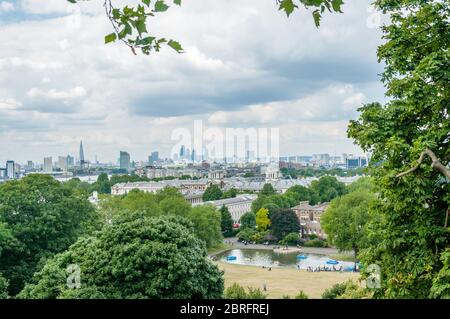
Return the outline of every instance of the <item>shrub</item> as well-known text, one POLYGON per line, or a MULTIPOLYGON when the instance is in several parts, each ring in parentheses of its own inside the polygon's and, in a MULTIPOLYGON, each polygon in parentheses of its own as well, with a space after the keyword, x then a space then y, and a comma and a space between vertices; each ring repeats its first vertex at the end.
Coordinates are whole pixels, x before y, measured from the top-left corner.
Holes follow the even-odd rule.
POLYGON ((306 293, 304 293, 301 289, 298 294, 295 297, 295 299, 309 299, 309 298, 306 293))

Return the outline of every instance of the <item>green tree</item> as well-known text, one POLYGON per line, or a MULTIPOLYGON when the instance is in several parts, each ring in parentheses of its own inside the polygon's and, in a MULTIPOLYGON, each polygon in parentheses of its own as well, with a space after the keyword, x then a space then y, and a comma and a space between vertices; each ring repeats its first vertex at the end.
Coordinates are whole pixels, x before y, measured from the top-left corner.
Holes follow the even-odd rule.
POLYGON ((293 232, 295 233, 290 233, 286 235, 283 239, 284 243, 288 244, 289 245, 297 245, 299 241, 299 233, 293 232))
POLYGON ((111 185, 107 174, 106 173, 102 173, 98 176, 97 180, 96 185, 97 183, 97 190, 99 194, 111 194, 111 185))
POLYGON ((222 197, 223 199, 230 198, 235 198, 237 196, 238 192, 236 188, 230 188, 230 189, 224 192, 223 193, 222 197))
POLYGON ((49 176, 43 175, 29 175, 21 180, 6 182, 0 186, 0 234, 0 272, 9 282, 9 293, 12 297, 19 292, 25 284, 40 267, 40 262, 56 253, 64 251, 80 237, 94 230, 99 226, 98 217, 94 209, 84 196, 75 193, 49 176))
POLYGON ((335 177, 329 176, 323 176, 318 180, 312 181, 310 188, 314 193, 316 193, 320 202, 328 202, 337 197, 342 195, 346 193, 346 189, 344 183, 338 181, 335 177))
POLYGON ((223 195, 223 193, 219 186, 214 184, 207 187, 207 188, 203 194, 203 201, 212 201, 221 199, 223 195))
POLYGON ((208 248, 215 246, 221 243, 223 239, 221 228, 221 213, 213 206, 206 205, 204 206, 199 206, 192 208, 189 214, 189 220, 193 222, 196 236, 202 240, 203 240, 208 248))
POLYGON ((365 227, 370 218, 369 211, 369 204, 376 199, 376 195, 365 188, 361 188, 340 197, 333 199, 321 218, 321 226, 327 235, 328 241, 339 249, 344 251, 353 250, 356 258, 359 250, 368 246, 367 231, 365 227))
POLYGON ((289 209, 281 209, 271 214, 271 228, 273 235, 279 239, 283 239, 287 235, 291 233, 299 233, 300 229, 300 225, 297 216, 293 210, 289 209))
POLYGON ((221 216, 221 229, 224 236, 225 237, 231 237, 233 234, 233 220, 231 215, 228 209, 225 205, 223 205, 220 210, 221 216))
POLYGON ((444 266, 441 258, 450 244, 450 230, 447 222, 450 200, 450 173, 448 169, 450 158, 449 136, 450 66, 450 26, 449 22, 450 10, 448 1, 415 1, 399 0, 395 1, 376 0, 374 6, 390 15, 390 23, 382 27, 385 43, 378 48, 378 59, 384 63, 385 68, 381 78, 387 90, 386 94, 389 100, 386 104, 371 103, 359 108, 360 117, 350 123, 348 134, 363 150, 371 153, 370 175, 374 177, 379 192, 380 202, 369 210, 380 217, 370 221, 368 236, 377 242, 361 252, 360 256, 363 264, 377 264, 383 269, 383 286, 373 294, 378 298, 413 298, 442 297, 438 294, 431 294, 432 286, 434 292, 441 291, 432 284, 444 266))
POLYGON ((247 299, 248 296, 247 293, 244 288, 240 285, 236 283, 234 283, 226 289, 224 295, 225 299, 247 299))
POLYGON ((8 281, 0 274, 0 299, 7 299, 9 298, 8 293, 8 281))
POLYGON ((169 216, 154 218, 142 213, 137 213, 133 216, 123 215, 112 225, 104 228, 94 237, 80 239, 69 250, 50 259, 40 271, 35 274, 31 283, 27 285, 19 295, 20 298, 44 298, 48 299, 61 298, 161 298, 193 299, 214 298, 221 298, 223 293, 223 282, 222 273, 213 263, 208 260, 205 245, 195 236, 192 224, 184 218, 169 216), (79 265, 82 289, 72 289, 67 286, 68 265, 79 265))
POLYGON ((263 196, 275 195, 276 194, 276 190, 273 188, 272 184, 268 183, 265 183, 263 187, 259 194, 263 196))
POLYGON ((264 208, 261 208, 256 214, 256 221, 257 229, 260 231, 264 231, 268 229, 270 225, 269 213, 268 209, 264 208))
POLYGON ((343 282, 345 283, 339 283, 335 284, 331 287, 325 290, 322 294, 322 299, 337 299, 340 295, 344 294, 345 290, 346 290, 347 282, 343 282))
POLYGON ((256 226, 256 216, 255 214, 251 212, 248 212, 244 214, 240 217, 241 228, 249 228, 254 229, 256 226))
POLYGON ((191 204, 186 201, 187 200, 182 197, 172 197, 172 196, 164 199, 160 201, 159 205, 161 210, 163 214, 174 215, 178 216, 187 217, 191 209, 191 204))

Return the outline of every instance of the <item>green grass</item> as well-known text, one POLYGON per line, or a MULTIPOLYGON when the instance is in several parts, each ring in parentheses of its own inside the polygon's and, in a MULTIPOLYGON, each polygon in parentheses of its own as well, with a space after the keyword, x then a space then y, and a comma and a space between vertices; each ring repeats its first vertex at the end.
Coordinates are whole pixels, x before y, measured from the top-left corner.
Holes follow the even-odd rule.
POLYGON ((352 252, 343 252, 341 253, 331 254, 327 255, 332 259, 344 261, 350 262, 354 262, 356 261, 352 252))
POLYGON ((208 248, 208 255, 214 255, 227 250, 231 249, 232 247, 231 245, 223 243, 222 243, 218 245, 213 247, 208 248))

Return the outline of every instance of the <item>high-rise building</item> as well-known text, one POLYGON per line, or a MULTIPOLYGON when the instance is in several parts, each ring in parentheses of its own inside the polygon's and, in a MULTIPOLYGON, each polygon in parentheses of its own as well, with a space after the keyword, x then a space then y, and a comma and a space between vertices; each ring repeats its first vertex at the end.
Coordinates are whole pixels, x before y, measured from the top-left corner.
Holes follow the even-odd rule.
POLYGON ((180 149, 179 157, 180 159, 184 159, 186 154, 186 150, 184 145, 182 145, 180 149))
POLYGON ((7 161, 6 164, 6 177, 9 179, 15 179, 15 165, 14 161, 7 161))
POLYGON ((367 166, 367 158, 360 156, 356 156, 358 157, 347 157, 346 160, 345 164, 347 169, 351 169, 363 167, 367 166))
POLYGON ((26 170, 30 171, 34 169, 34 163, 30 160, 27 161, 26 170))
POLYGON ((44 172, 51 173, 53 170, 53 166, 52 157, 45 157, 44 159, 44 163, 43 170, 44 172))
POLYGON ((195 149, 193 149, 191 155, 191 161, 194 162, 196 161, 196 153, 195 149))
POLYGON ((150 165, 152 165, 159 161, 159 152, 156 151, 151 153, 151 156, 149 156, 149 160, 148 161, 150 165))
POLYGON ((80 141, 79 157, 80 165, 81 168, 84 168, 85 164, 84 150, 83 147, 82 141, 80 141))
POLYGON ((74 158, 73 156, 68 155, 67 157, 67 161, 68 169, 69 169, 73 168, 75 163, 74 158))
POLYGON ((120 151, 120 160, 119 158, 120 165, 120 169, 124 169, 128 171, 130 168, 130 155, 129 153, 124 151, 120 151))
POLYGON ((59 156, 58 159, 58 167, 63 171, 67 172, 68 168, 68 157, 66 156, 59 156))

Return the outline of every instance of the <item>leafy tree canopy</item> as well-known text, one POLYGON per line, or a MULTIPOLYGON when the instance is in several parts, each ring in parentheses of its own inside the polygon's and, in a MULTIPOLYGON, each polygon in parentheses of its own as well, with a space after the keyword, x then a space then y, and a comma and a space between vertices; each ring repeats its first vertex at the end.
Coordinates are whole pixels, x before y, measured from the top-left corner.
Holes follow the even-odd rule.
POLYGON ((256 221, 257 229, 260 231, 264 231, 268 229, 270 225, 269 212, 269 210, 265 208, 261 208, 256 214, 256 221))
POLYGON ((219 186, 214 184, 207 187, 207 188, 203 194, 202 199, 203 197, 203 201, 212 201, 221 199, 223 195, 223 193, 219 186))
POLYGON ((131 217, 127 215, 121 216, 113 225, 106 227, 94 237, 85 238, 78 241, 67 251, 56 256, 47 262, 43 269, 34 275, 32 282, 26 286, 20 294, 19 298, 105 298, 109 299, 120 298, 169 298, 192 299, 222 298, 223 284, 222 272, 208 259, 204 243, 195 236, 192 224, 184 218, 169 216, 155 218, 149 217, 144 213, 137 213, 131 217), (72 289, 67 286, 68 265, 77 265, 80 270, 80 289, 72 289))
POLYGON ((272 234, 281 240, 287 235, 291 233, 299 233, 300 227, 299 221, 294 211, 290 209, 280 209, 272 214, 271 215, 271 224, 272 234))
POLYGON ((25 284, 40 267, 40 262, 56 253, 64 251, 81 236, 90 233, 100 226, 97 215, 94 209, 84 196, 77 194, 48 175, 29 175, 20 180, 12 181, 0 185, 0 272, 9 282, 9 291, 12 296, 19 292, 25 284))

